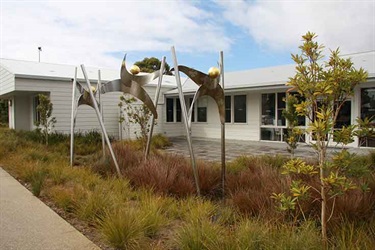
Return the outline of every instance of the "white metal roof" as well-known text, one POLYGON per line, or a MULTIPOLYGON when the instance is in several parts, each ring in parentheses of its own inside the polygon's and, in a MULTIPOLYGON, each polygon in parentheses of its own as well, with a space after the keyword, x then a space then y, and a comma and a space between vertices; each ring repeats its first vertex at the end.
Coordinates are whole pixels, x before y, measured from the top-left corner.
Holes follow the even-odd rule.
MULTIPOLYGON (((279 66, 232 72, 225 72, 225 90, 232 90, 250 88, 281 87, 285 85, 289 78, 295 74, 295 64, 279 66)), ((8 59, 0 59, 0 65, 9 71, 17 77, 24 78, 50 79, 55 80, 71 80, 74 76, 74 72, 75 66, 58 64, 8 59)), ((375 78, 375 50, 373 51, 345 55, 342 57, 350 57, 356 68, 362 68, 369 72, 369 78, 375 78)), ((107 69, 101 69, 101 77, 103 81, 108 81, 118 79, 120 75, 120 66, 117 70, 107 69)), ((190 79, 182 78, 183 88, 184 93, 195 92, 198 86, 190 79)), ((174 88, 176 85, 175 76, 163 76, 163 86, 174 88)), ((86 70, 89 76, 90 80, 97 81, 98 68, 87 67, 86 70)), ((78 65, 78 79, 83 79, 83 73, 78 65)), ((177 88, 167 92, 169 94, 174 94, 178 93, 177 88)), ((158 78, 149 83, 156 86, 158 78)))
MULTIPOLYGON (((225 90, 231 90, 253 88, 282 87, 283 87, 290 77, 294 76, 296 72, 294 63, 289 65, 284 65, 280 66, 263 68, 232 72, 225 72, 224 79, 225 90)), ((371 51, 367 52, 345 55, 341 56, 344 58, 350 57, 353 63, 355 68, 359 69, 361 67, 369 73, 369 78, 375 78, 375 51, 371 51)), ((199 88, 191 79, 187 79, 183 85, 183 93, 193 93, 199 88)), ((175 89, 167 92, 166 94, 176 94, 179 92, 175 89)))
MULTIPOLYGON (((59 80, 67 80, 69 81, 74 78, 75 68, 77 66, 77 79, 84 79, 81 68, 80 66, 47 63, 39 62, 27 61, 8 59, 4 59, 0 58, 0 65, 13 74, 17 77, 22 78, 42 79, 59 80)), ((101 73, 101 78, 103 82, 114 80, 120 78, 120 66, 117 70, 109 69, 100 69, 101 73)), ((90 80, 97 81, 98 77, 98 72, 99 68, 85 67, 85 68, 90 80)), ((175 76, 163 76, 163 86, 176 87, 175 76)), ((158 78, 149 83, 152 85, 156 85, 158 81, 158 78)))

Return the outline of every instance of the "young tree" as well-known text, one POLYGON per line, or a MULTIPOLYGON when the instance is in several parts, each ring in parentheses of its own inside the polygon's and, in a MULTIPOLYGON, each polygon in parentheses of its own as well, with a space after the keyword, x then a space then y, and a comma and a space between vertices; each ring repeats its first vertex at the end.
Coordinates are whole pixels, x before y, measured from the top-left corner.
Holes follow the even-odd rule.
POLYGON ((136 136, 142 143, 143 149, 145 150, 151 125, 149 121, 152 115, 151 111, 144 104, 140 105, 135 104, 136 100, 134 97, 122 96, 120 98, 120 102, 118 106, 124 110, 120 112, 120 123, 127 122, 128 126, 132 124, 139 126, 139 130, 134 131, 136 136), (125 119, 124 112, 126 116, 126 120, 125 119))
POLYGON ((47 146, 48 144, 48 137, 50 133, 54 127, 54 125, 56 122, 56 118, 52 117, 53 105, 47 95, 42 94, 38 94, 39 101, 39 105, 36 107, 39 117, 35 123, 36 127, 37 125, 39 130, 40 129, 44 137, 45 143, 47 146))
MULTIPOLYGON (((354 95, 354 88, 360 83, 366 81, 367 74, 362 68, 358 70, 355 69, 350 59, 344 59, 339 57, 339 49, 332 51, 327 63, 320 62, 323 57, 322 53, 324 47, 318 44, 315 40, 317 36, 313 33, 309 32, 302 36, 303 44, 299 47, 301 50, 301 54, 291 55, 296 64, 296 75, 288 80, 290 81, 286 84, 292 87, 290 91, 296 91, 303 99, 294 105, 297 115, 306 116, 308 120, 308 132, 310 132, 314 140, 311 144, 318 156, 318 166, 309 165, 300 159, 292 159, 283 166, 284 173, 318 175, 320 182, 320 189, 316 191, 320 194, 321 206, 321 230, 323 243, 327 245, 327 223, 329 219, 327 212, 327 203, 329 199, 335 199, 339 195, 350 189, 355 188, 351 181, 347 178, 350 164, 345 166, 340 163, 340 159, 348 159, 352 158, 346 150, 343 150, 337 154, 332 162, 327 158, 327 149, 334 133, 334 128, 340 111, 346 100, 354 95)), ((299 197, 303 197, 312 187, 303 184, 300 180, 292 184, 291 192, 294 199, 288 199, 286 200, 296 202, 299 197)), ((342 138, 340 142, 344 144, 350 142, 353 135, 351 128, 340 135, 342 138)), ((273 194, 273 198, 282 203, 283 194, 273 194)), ((333 207, 330 212, 333 213, 333 207)))

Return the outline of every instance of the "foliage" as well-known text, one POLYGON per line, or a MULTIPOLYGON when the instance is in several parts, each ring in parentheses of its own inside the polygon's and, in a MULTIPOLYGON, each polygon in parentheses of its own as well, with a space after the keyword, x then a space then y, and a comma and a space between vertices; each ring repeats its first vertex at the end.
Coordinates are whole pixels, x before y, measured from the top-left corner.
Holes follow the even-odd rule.
MULTIPOLYGON (((127 126, 135 125, 139 127, 139 130, 134 131, 136 136, 142 143, 144 150, 145 150, 146 145, 151 125, 149 121, 152 116, 152 114, 145 104, 139 105, 135 104, 136 100, 134 97, 130 97, 122 95, 120 98, 120 102, 118 106, 119 106, 121 110, 120 119, 120 124, 127 120, 127 126), (125 117, 124 115, 125 112, 125 117)), ((156 125, 156 121, 154 124, 156 125)))
MULTIPOLYGON (((89 165, 73 168, 69 166, 68 159, 69 152, 61 152, 59 143, 46 145, 30 140, 29 134, 0 127, 0 145, 7 145, 0 148, 0 165, 31 189, 32 178, 42 172, 44 177, 40 196, 42 200, 52 204, 63 217, 79 223, 79 227, 90 231, 89 235, 98 234, 93 240, 105 249, 115 248, 120 249, 181 249, 196 246, 202 249, 321 249, 319 238, 319 226, 315 218, 320 214, 314 201, 319 198, 314 192, 315 180, 308 175, 311 167, 318 169, 316 164, 305 163, 305 167, 297 168, 298 158, 293 166, 291 176, 300 175, 304 182, 294 182, 293 188, 298 189, 306 185, 310 186, 306 200, 299 199, 295 207, 299 212, 299 204, 306 215, 306 222, 300 221, 301 217, 297 218, 296 223, 292 223, 273 207, 274 201, 269 197, 269 193, 293 192, 288 184, 291 179, 281 173, 285 169, 280 167, 288 158, 259 156, 242 157, 227 166, 234 169, 228 173, 227 201, 218 200, 213 191, 217 185, 212 182, 220 172, 220 167, 210 163, 198 163, 198 167, 206 169, 200 180, 207 180, 205 197, 199 198, 183 194, 184 184, 173 178, 184 176, 184 180, 193 183, 190 164, 181 157, 154 152, 147 163, 142 166, 137 159, 143 161, 142 152, 135 150, 129 143, 119 142, 114 144, 115 152, 122 152, 123 159, 129 156, 135 158, 124 162, 127 166, 126 178, 117 178, 115 173, 102 176, 95 173, 89 165), (143 185, 134 181, 131 172, 145 173, 145 169, 153 169, 154 176, 143 179, 145 184, 153 177, 154 183, 159 183, 158 190, 152 185, 143 185), (163 191, 163 182, 168 182, 171 192, 163 191), (110 246, 105 246, 103 241, 97 242, 99 238, 104 239, 110 246), (174 177, 169 180, 168 173, 174 177), (167 168, 170 172, 162 172, 167 168), (248 199, 240 199, 241 195, 248 199)), ((374 237, 375 181, 374 168, 365 175, 368 180, 368 191, 350 190, 337 197, 335 209, 341 213, 330 221, 330 236, 329 247, 333 249, 370 249, 375 243, 374 237)), ((368 156, 350 155, 340 156, 335 164, 342 165, 351 170, 349 178, 359 187, 365 182, 361 179, 351 179, 362 175, 363 166, 375 166, 374 153, 368 156), (354 158, 354 163, 347 164, 348 158, 354 158)), ((192 183, 191 194, 195 190, 192 183)))
POLYGON ((0 99, 0 126, 3 125, 8 124, 8 101, 3 99, 0 99))
POLYGON ((304 132, 303 130, 297 127, 298 125, 298 112, 297 114, 295 105, 298 104, 298 97, 294 94, 287 94, 285 101, 286 103, 286 107, 287 108, 282 111, 283 116, 286 118, 288 126, 287 130, 286 141, 286 142, 288 146, 287 150, 291 153, 291 156, 293 159, 295 151, 297 149, 300 138, 304 132))
POLYGON ((356 120, 359 129, 353 132, 359 139, 359 145, 368 147, 368 139, 371 138, 375 138, 375 134, 374 127, 373 123, 371 122, 375 117, 369 117, 371 118, 365 117, 367 118, 361 119, 359 116, 356 120))
MULTIPOLYGON (((295 91, 304 99, 293 104, 295 113, 293 117, 297 115, 306 116, 309 122, 308 129, 315 141, 311 143, 313 148, 318 153, 318 164, 316 167, 307 165, 301 160, 292 160, 284 165, 283 173, 290 174, 317 176, 320 182, 320 187, 317 189, 310 185, 302 185, 302 177, 299 178, 297 182, 292 182, 290 193, 292 195, 280 194, 274 194, 273 197, 280 203, 280 207, 286 210, 295 209, 296 205, 309 189, 313 189, 320 195, 321 205, 321 223, 323 244, 327 242, 327 223, 331 216, 328 216, 327 207, 328 202, 332 199, 334 204, 337 196, 341 195, 347 191, 356 187, 347 176, 349 170, 342 165, 337 163, 337 159, 343 158, 339 157, 331 163, 327 156, 327 149, 333 135, 336 123, 340 110, 349 97, 354 96, 354 88, 360 83, 366 80, 367 74, 362 68, 358 70, 354 68, 350 58, 346 59, 340 58, 338 49, 331 52, 329 59, 325 64, 321 64, 323 46, 318 44, 315 40, 317 36, 313 33, 309 32, 302 36, 303 44, 299 47, 301 50, 301 54, 291 55, 296 64, 296 75, 290 78, 287 84, 292 87, 290 91, 295 91)), ((344 127, 341 131, 336 133, 336 138, 340 144, 346 145, 351 142, 354 134, 354 127, 344 127)), ((331 215, 333 214, 334 209, 332 206, 331 215)), ((345 150, 340 153, 345 154, 345 150)))
MULTIPOLYGON (((135 66, 136 65, 140 68, 141 72, 144 72, 151 73, 155 71, 160 69, 161 65, 161 61, 158 59, 154 57, 148 58, 147 57, 140 61, 135 62, 135 66)), ((167 62, 166 64, 165 62, 165 72, 169 72, 170 71, 170 67, 167 62)))
POLYGON ((38 96, 39 100, 39 104, 36 108, 37 111, 39 115, 39 119, 35 122, 35 124, 41 131, 44 136, 45 144, 48 145, 48 139, 49 135, 54 127, 54 125, 56 122, 56 118, 52 117, 53 105, 50 100, 49 97, 43 94, 39 94, 38 96))

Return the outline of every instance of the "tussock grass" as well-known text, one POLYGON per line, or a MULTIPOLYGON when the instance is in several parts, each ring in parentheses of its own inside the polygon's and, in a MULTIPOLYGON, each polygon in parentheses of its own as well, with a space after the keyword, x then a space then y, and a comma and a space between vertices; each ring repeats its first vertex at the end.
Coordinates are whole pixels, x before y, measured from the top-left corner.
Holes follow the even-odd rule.
MULTIPOLYGON (((77 140, 90 144, 92 148, 82 149, 84 164, 73 168, 69 166, 68 137, 56 134, 52 143, 47 147, 38 142, 38 136, 30 132, 21 132, 0 128, 0 164, 13 175, 25 182, 29 183, 35 194, 47 199, 70 215, 98 230, 112 247, 122 249, 321 249, 318 215, 319 202, 312 202, 317 197, 312 194, 309 200, 301 205, 307 218, 307 223, 298 215, 293 214, 292 219, 277 212, 270 197, 272 193, 288 191, 288 185, 294 176, 286 178, 280 174, 280 167, 285 160, 283 157, 262 156, 264 157, 243 156, 228 164, 226 199, 218 202, 218 189, 220 185, 220 166, 204 162, 198 162, 199 176, 203 197, 199 198, 195 197, 195 186, 190 163, 182 157, 168 155, 154 151, 148 161, 144 161, 142 151, 136 149, 133 142, 120 142, 114 143, 115 152, 120 160, 121 169, 126 178, 118 179, 109 157, 103 161, 100 153, 101 143, 100 134, 93 133, 86 138, 77 136, 77 140)), ((357 163, 371 165, 371 170, 365 179, 356 179, 356 172, 353 172, 353 180, 359 186, 367 180, 367 191, 350 191, 345 195, 336 199, 335 212, 329 224, 330 247, 334 249, 370 249, 375 244, 374 239, 375 180, 374 176, 375 152, 367 156, 358 156, 357 163)), ((318 188, 317 180, 306 177, 306 181, 318 188)))
POLYGON ((99 229, 105 239, 109 244, 117 249, 144 249, 145 246, 147 246, 147 239, 145 236, 143 223, 139 216, 139 212, 132 208, 128 209, 121 209, 113 211, 107 211, 99 222, 99 229))

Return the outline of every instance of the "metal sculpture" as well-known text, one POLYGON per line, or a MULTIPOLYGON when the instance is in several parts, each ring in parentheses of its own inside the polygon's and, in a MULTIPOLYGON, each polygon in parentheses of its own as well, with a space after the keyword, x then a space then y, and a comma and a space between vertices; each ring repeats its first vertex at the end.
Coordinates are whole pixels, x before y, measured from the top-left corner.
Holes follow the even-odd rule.
POLYGON ((135 97, 144 103, 148 109, 152 112, 153 116, 157 119, 157 112, 155 107, 151 99, 147 93, 142 87, 143 86, 156 78, 160 76, 160 71, 156 71, 152 73, 141 75, 137 75, 140 71, 138 67, 134 65, 129 72, 126 67, 126 53, 122 62, 120 74, 120 79, 115 80, 108 82, 102 86, 101 91, 103 94, 108 92, 119 91, 124 93, 128 93, 135 97))
MULTIPOLYGON (((217 105, 220 119, 221 127, 221 145, 222 179, 222 193, 224 197, 225 185, 225 174, 226 170, 225 161, 225 107, 224 84, 223 52, 221 50, 220 55, 220 60, 219 65, 220 69, 213 67, 209 68, 208 75, 202 72, 186 66, 176 64, 174 69, 170 69, 176 72, 180 71, 186 74, 192 81, 196 83, 199 87, 195 94, 192 102, 190 107, 187 121, 189 133, 187 134, 191 134, 191 118, 195 102, 202 96, 209 96, 213 98, 217 105), (220 81, 221 79, 222 86, 220 86, 220 81)), ((180 106, 184 106, 182 102, 180 106)), ((188 137, 188 141, 192 139, 188 137)), ((180 98, 181 101, 181 95, 180 98)))
POLYGON ((152 114, 151 125, 145 152, 145 158, 146 160, 150 150, 150 146, 153 130, 155 120, 158 116, 156 109, 160 91, 165 62, 165 56, 162 60, 161 66, 160 70, 152 73, 147 74, 139 75, 140 71, 139 67, 135 65, 132 66, 128 72, 126 65, 126 53, 122 62, 120 73, 120 79, 115 80, 108 82, 102 86, 101 91, 103 93, 118 91, 132 95, 144 103, 149 110, 150 110, 152 114), (146 84, 158 77, 159 78, 154 104, 151 99, 143 87, 146 84))
POLYGON ((174 63, 174 68, 176 81, 178 89, 179 96, 181 109, 183 116, 184 124, 186 132, 187 139, 190 156, 195 181, 197 193, 198 196, 200 196, 200 190, 199 181, 196 163, 192 145, 191 136, 188 120, 188 117, 186 107, 184 100, 184 94, 183 94, 181 81, 177 59, 175 49, 174 47, 171 47, 171 51, 174 63))
MULTIPOLYGON (((155 95, 154 104, 155 109, 157 109, 157 105, 160 93, 161 86, 162 82, 163 75, 165 64, 166 57, 163 57, 161 63, 160 71, 160 75, 155 95)), ((151 124, 147 142, 146 146, 145 155, 145 159, 147 159, 148 155, 149 155, 152 137, 154 125, 155 118, 154 114, 151 119, 151 124)))
POLYGON ((74 155, 74 130, 78 108, 79 106, 83 105, 87 105, 91 107, 95 110, 101 128, 102 136, 104 137, 103 142, 103 150, 104 152, 104 138, 106 142, 108 146, 118 174, 121 177, 121 173, 117 161, 110 143, 109 138, 105 129, 101 112, 100 113, 99 106, 100 106, 102 111, 102 105, 97 101, 95 96, 99 91, 97 90, 101 87, 100 72, 99 70, 99 79, 97 88, 91 86, 90 82, 87 75, 84 65, 81 65, 81 68, 86 81, 86 87, 77 81, 77 68, 75 68, 75 76, 73 80, 72 102, 71 123, 71 135, 70 162, 71 166, 73 165, 74 155), (77 88, 80 94, 80 95, 76 102, 75 98, 77 88))

